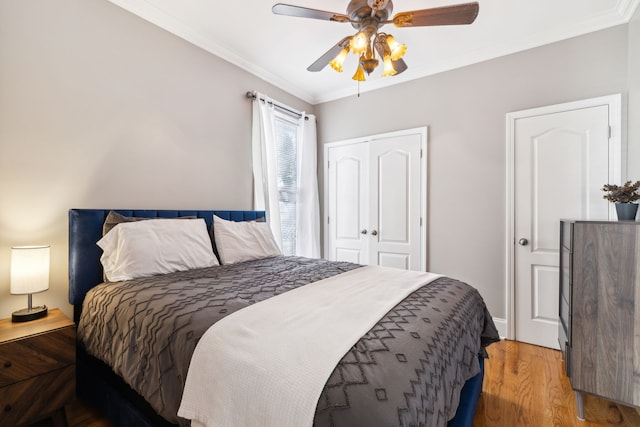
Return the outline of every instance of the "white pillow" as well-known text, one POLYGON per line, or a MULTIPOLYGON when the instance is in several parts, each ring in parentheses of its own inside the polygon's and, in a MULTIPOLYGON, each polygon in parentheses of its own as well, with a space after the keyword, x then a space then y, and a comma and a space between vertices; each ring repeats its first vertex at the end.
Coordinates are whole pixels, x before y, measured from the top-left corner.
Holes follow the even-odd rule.
POLYGON ((107 280, 112 281, 130 280, 136 278, 219 265, 213 252, 205 221, 201 219, 154 219, 136 222, 121 222, 96 243, 104 251, 101 260, 107 280))
POLYGON ((213 222, 213 232, 217 250, 222 264, 229 264, 251 260, 282 255, 281 251, 277 245, 270 229, 269 224, 265 222, 243 221, 238 222, 225 220, 214 215, 213 222))

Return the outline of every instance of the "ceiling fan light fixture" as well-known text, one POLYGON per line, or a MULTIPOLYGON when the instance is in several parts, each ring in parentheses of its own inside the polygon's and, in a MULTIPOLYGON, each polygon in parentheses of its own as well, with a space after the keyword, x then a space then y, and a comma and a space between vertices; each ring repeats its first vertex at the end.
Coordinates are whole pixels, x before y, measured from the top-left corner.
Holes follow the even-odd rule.
POLYGON ((386 35, 386 42, 390 50, 391 60, 395 61, 401 59, 404 55, 406 53, 407 47, 405 44, 401 44, 395 40, 392 35, 386 35))
POLYGON ((374 58, 367 58, 369 59, 364 59, 361 61, 361 65, 368 75, 370 75, 375 69, 377 67, 379 63, 378 59, 374 58))
POLYGON ((343 72, 343 64, 348 53, 352 52, 360 57, 353 79, 359 81, 365 81, 365 73, 370 74, 376 69, 380 61, 384 63, 383 76, 395 75, 405 72, 408 67, 403 58, 408 47, 396 41, 392 35, 379 31, 382 26, 393 23, 396 27, 422 27, 456 25, 464 25, 473 23, 479 14, 479 5, 478 1, 397 13, 392 18, 393 6, 392 0, 350 0, 345 14, 331 12, 304 7, 279 3, 272 7, 273 14, 316 19, 350 24, 358 32, 354 35, 345 37, 307 68, 308 71, 319 72, 328 64, 338 72, 343 72))
MULTIPOLYGON (((353 80, 360 81, 366 81, 366 79, 364 69, 360 62, 353 77, 352 78, 353 80)), ((361 56, 361 60, 364 60, 363 56, 362 58, 361 56)))
POLYGON ((369 43, 367 46, 366 53, 360 57, 359 66, 360 64, 369 76, 372 73, 378 65, 379 61, 374 53, 372 46, 369 43))
POLYGON ((349 48, 348 46, 344 48, 343 48, 341 52, 332 60, 328 63, 334 70, 338 72, 342 72, 343 70, 343 64, 349 52, 349 48))
POLYGON ((366 33, 361 31, 351 38, 350 43, 350 50, 355 54, 360 55, 365 52, 369 44, 369 39, 366 33))

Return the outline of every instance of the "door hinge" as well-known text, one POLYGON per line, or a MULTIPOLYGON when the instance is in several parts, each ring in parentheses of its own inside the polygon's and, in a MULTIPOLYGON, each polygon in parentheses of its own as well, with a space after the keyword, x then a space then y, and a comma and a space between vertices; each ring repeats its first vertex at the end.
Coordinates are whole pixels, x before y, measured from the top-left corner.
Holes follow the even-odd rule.
POLYGON ((423 156, 423 151, 424 150, 420 149, 420 157, 422 160, 423 156))
POLYGON ((423 219, 424 218, 420 217, 420 227, 424 226, 423 225, 423 219))
POLYGON ((328 215, 327 220, 327 224, 331 223, 330 222, 330 218, 328 215))
POLYGON ((611 139, 612 135, 612 127, 610 126, 608 126, 608 138, 611 139))
POLYGON ((330 166, 330 161, 327 161, 327 167, 329 170, 330 166))

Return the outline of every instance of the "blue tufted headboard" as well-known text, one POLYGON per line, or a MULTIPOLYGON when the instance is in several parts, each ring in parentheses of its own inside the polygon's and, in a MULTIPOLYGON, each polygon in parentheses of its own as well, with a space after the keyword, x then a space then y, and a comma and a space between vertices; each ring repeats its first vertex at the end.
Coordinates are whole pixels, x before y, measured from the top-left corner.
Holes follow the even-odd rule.
POLYGON ((89 290, 103 281, 103 272, 100 257, 102 253, 96 243, 102 236, 102 227, 108 213, 112 210, 126 216, 135 217, 158 218, 175 218, 183 216, 195 216, 206 221, 208 230, 211 228, 214 214, 219 217, 227 220, 240 221, 254 220, 265 217, 265 211, 236 211, 214 210, 132 210, 110 209, 70 209, 69 214, 69 302, 76 307, 74 312, 78 313, 85 295, 89 290))

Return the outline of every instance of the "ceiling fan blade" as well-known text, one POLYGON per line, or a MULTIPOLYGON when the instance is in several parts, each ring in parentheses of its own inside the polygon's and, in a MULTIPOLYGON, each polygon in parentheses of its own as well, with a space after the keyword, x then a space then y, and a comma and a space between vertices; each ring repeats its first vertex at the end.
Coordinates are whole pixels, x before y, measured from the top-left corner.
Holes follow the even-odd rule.
POLYGON ((339 22, 350 22, 349 17, 343 14, 319 10, 298 6, 279 3, 272 6, 272 11, 274 14, 291 16, 324 20, 339 22))
POLYGON ((319 72, 333 59, 341 52, 343 48, 347 46, 352 36, 347 36, 340 41, 319 58, 312 64, 307 68, 308 71, 315 72, 319 72))
POLYGON ((398 59, 400 60, 392 61, 392 65, 395 71, 396 71, 396 75, 400 74, 405 71, 408 67, 406 63, 403 59, 398 59))
POLYGON ((471 24, 477 17, 479 10, 479 6, 478 2, 461 4, 399 13, 395 15, 392 21, 396 27, 432 26, 471 24))

